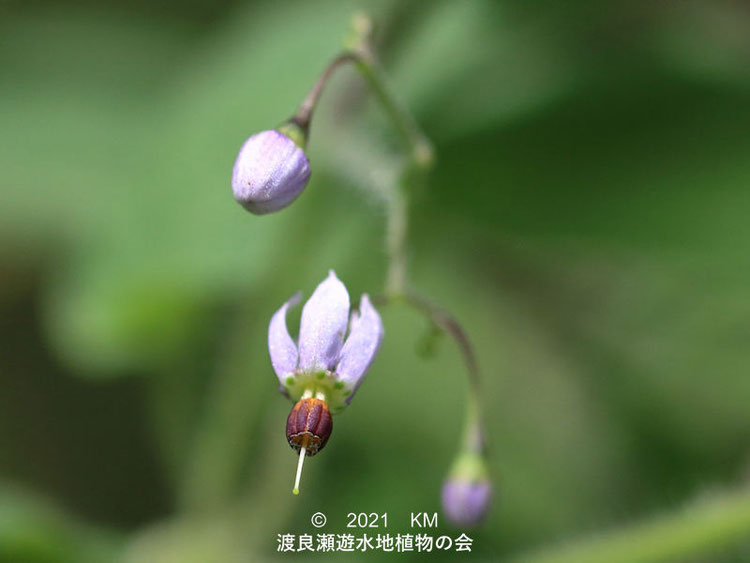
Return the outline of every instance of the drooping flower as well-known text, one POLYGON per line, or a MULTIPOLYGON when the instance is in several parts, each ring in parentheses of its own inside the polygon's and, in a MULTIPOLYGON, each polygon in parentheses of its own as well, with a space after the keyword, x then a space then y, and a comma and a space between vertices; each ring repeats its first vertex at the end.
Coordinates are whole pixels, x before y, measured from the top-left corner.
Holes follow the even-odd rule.
POLYGON ((282 209, 296 199, 305 187, 310 177, 310 166, 303 149, 305 136, 288 125, 277 130, 268 130, 253 135, 246 140, 239 152, 233 168, 232 188, 235 199, 247 210, 256 214, 266 214, 282 209))
POLYGON ((280 383, 280 391, 295 402, 287 421, 287 438, 293 449, 301 451, 294 491, 296 495, 304 456, 313 456, 325 446, 332 430, 331 414, 339 413, 347 407, 363 380, 380 346, 384 332, 380 317, 365 293, 361 297, 359 310, 350 313, 349 295, 344 285, 331 269, 328 276, 316 289, 302 310, 298 345, 294 341, 287 330, 286 317, 288 309, 298 303, 299 295, 293 296, 274 314, 270 322, 268 340, 271 363, 280 383))

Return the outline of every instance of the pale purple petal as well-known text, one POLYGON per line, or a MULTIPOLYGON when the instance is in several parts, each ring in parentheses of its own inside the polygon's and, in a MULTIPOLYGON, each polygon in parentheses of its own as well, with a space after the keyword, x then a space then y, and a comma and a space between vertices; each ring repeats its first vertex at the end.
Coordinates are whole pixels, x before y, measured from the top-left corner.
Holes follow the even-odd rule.
POLYGON ((298 303, 301 295, 298 293, 284 303, 280 309, 274 314, 269 324, 268 341, 269 351, 273 368, 283 388, 284 381, 288 376, 292 374, 297 367, 298 361, 298 350, 288 331, 286 323, 286 314, 288 309, 298 303))
POLYGON ((232 186, 235 199, 249 211, 256 214, 263 214, 276 211, 288 205, 299 195, 306 185, 310 175, 309 163, 303 150, 290 138, 275 130, 268 130, 256 134, 247 139, 240 150, 233 169, 232 186))
POLYGON ((347 326, 347 320, 350 305, 348 293, 344 285, 331 269, 328 277, 318 286, 313 294, 304 306, 301 319, 299 345, 300 369, 307 372, 333 369, 339 357, 342 348, 347 326))
POLYGON ((346 401, 349 401, 360 384, 376 355, 383 338, 384 332, 382 322, 379 315, 372 305, 368 297, 365 293, 361 299, 359 313, 353 313, 351 322, 350 333, 341 352, 341 358, 336 370, 337 377, 353 390, 346 401))
POLYGON ((442 490, 442 506, 446 517, 455 525, 465 527, 471 527, 479 524, 485 517, 488 511, 492 492, 491 484, 487 481, 472 482, 455 479, 449 479, 444 484, 442 490))

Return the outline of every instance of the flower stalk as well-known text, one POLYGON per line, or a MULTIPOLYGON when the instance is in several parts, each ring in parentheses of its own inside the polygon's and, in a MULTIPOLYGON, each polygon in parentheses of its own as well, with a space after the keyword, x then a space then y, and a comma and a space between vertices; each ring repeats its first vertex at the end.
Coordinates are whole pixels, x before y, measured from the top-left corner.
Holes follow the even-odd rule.
MULTIPOLYGON (((480 506, 471 507, 475 518, 451 518, 451 513, 467 513, 467 506, 443 506, 450 518, 459 525, 474 525, 485 516, 491 487, 486 471, 486 453, 481 402, 481 376, 473 346, 465 330, 455 318, 408 287, 407 252, 409 197, 416 185, 423 181, 434 162, 434 152, 431 144, 411 114, 390 91, 372 45, 372 23, 365 15, 354 17, 352 38, 349 42, 350 51, 334 60, 321 78, 327 79, 330 70, 347 61, 353 61, 365 78, 405 143, 407 150, 407 160, 402 170, 400 183, 392 187, 387 199, 386 245, 388 260, 385 294, 378 303, 403 302, 424 315, 437 327, 450 335, 459 348, 466 370, 469 382, 463 441, 459 449, 451 478, 462 479, 461 485, 471 486, 480 485, 486 489, 480 506), (462 471, 466 466, 474 470, 462 471), (472 463, 463 463, 470 458, 472 463)), ((302 108, 314 108, 323 86, 316 85, 311 93, 315 96, 311 104, 303 104, 302 108)), ((459 495, 459 504, 465 499, 459 495)))
POLYGON ((421 130, 416 121, 387 85, 387 81, 376 56, 372 43, 372 24, 370 18, 362 13, 353 18, 352 34, 347 44, 348 49, 333 59, 324 70, 290 121, 308 133, 313 115, 326 85, 336 70, 348 63, 353 63, 363 76, 402 138, 409 151, 410 160, 417 166, 425 170, 429 169, 434 161, 434 153, 431 143, 421 130))

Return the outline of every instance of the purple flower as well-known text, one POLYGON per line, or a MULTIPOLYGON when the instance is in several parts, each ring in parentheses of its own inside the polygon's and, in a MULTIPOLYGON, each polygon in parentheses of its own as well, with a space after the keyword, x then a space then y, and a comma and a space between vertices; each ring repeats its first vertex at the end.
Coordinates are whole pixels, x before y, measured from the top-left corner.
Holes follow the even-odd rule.
POLYGON ((306 185, 310 176, 310 167, 304 152, 291 138, 276 130, 268 130, 256 134, 247 139, 240 150, 234 165, 232 183, 234 197, 247 210, 256 214, 264 214, 276 211, 289 205, 302 191, 306 185))
POLYGON ((331 269, 328 276, 317 288, 302 310, 298 345, 294 341, 287 330, 286 317, 287 310, 299 302, 299 294, 292 297, 274 314, 270 322, 268 339, 271 362, 281 385, 281 391, 294 401, 298 400, 306 393, 322 398, 330 406, 333 413, 340 412, 348 405, 368 370, 380 346, 384 332, 380 317, 366 294, 361 297, 359 311, 353 311, 350 318, 350 300, 346 288, 331 269))
POLYGON ((444 482, 442 490, 442 507, 447 518, 455 525, 465 527, 472 527, 480 523, 485 517, 489 507, 492 491, 491 483, 487 480, 474 481, 462 479, 458 477, 452 477, 444 482))

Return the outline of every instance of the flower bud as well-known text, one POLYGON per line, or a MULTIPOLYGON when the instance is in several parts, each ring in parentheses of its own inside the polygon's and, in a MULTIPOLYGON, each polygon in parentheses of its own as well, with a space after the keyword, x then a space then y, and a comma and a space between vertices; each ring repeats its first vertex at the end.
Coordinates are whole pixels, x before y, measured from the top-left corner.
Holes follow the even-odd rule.
POLYGON ((269 130, 258 133, 248 138, 240 150, 234 165, 232 183, 234 197, 245 209, 256 214, 266 214, 282 209, 288 205, 302 192, 310 177, 309 163, 302 148, 305 138, 304 132, 292 124, 288 124, 278 130, 269 130))
POLYGON ((456 460, 449 476, 443 484, 442 493, 442 503, 443 511, 448 520, 456 526, 467 527, 472 527, 481 523, 489 510, 492 488, 485 460, 482 453, 471 449, 462 453, 456 460))
POLYGON ((490 480, 472 481, 456 478, 450 478, 444 482, 442 490, 442 502, 443 510, 447 518, 456 526, 471 527, 478 525, 484 518, 488 512, 492 490, 490 480))

